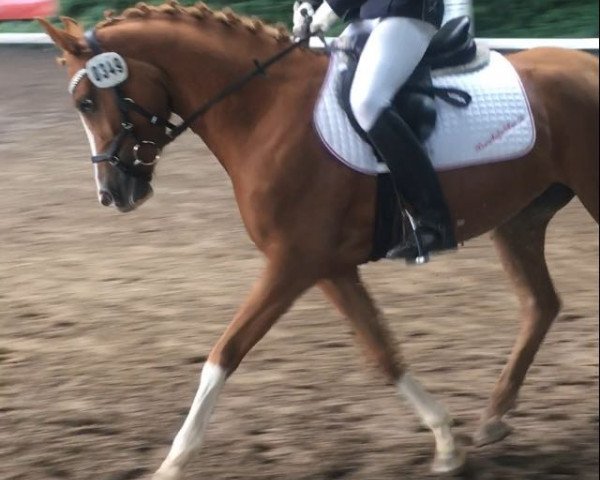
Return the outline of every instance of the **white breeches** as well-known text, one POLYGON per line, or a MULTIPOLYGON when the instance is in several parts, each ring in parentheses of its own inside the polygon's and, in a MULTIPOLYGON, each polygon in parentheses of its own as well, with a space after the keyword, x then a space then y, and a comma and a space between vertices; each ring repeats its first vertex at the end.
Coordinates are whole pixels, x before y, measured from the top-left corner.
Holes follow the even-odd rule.
POLYGON ((399 89, 408 79, 422 58, 427 49, 431 39, 437 31, 433 25, 418 19, 399 17, 391 17, 379 20, 367 41, 359 61, 350 94, 350 104, 357 121, 363 130, 369 131, 383 110, 389 106, 399 89))

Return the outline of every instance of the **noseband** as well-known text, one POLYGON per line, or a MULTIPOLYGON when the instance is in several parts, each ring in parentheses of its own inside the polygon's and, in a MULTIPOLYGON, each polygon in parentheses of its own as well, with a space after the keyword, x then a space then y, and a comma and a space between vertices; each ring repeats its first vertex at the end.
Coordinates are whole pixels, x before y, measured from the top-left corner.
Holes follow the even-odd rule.
MULTIPOLYGON (((231 94, 240 89, 254 77, 266 75, 266 69, 308 41, 311 36, 308 35, 299 39, 263 63, 254 60, 255 69, 227 86, 219 93, 204 103, 179 125, 175 125, 166 119, 149 112, 130 98, 125 96, 122 88, 118 85, 109 88, 114 92, 116 101, 120 114, 120 131, 114 138, 106 151, 91 157, 92 163, 96 164, 107 161, 129 175, 139 177, 148 176, 119 158, 119 152, 123 142, 127 137, 131 137, 137 142, 133 148, 134 161, 133 166, 151 166, 156 164, 160 157, 160 153, 164 147, 173 141, 211 108, 231 94), (165 128, 168 139, 161 147, 151 140, 140 140, 135 133, 133 124, 130 119, 130 112, 134 112, 145 118, 150 124, 165 128), (153 155, 151 161, 145 161, 141 152, 149 149, 153 155)), ((85 32, 86 40, 94 55, 102 54, 103 50, 98 41, 95 29, 85 32)), ((82 79, 88 75, 85 67, 74 74, 69 85, 69 94, 73 92, 82 79)))

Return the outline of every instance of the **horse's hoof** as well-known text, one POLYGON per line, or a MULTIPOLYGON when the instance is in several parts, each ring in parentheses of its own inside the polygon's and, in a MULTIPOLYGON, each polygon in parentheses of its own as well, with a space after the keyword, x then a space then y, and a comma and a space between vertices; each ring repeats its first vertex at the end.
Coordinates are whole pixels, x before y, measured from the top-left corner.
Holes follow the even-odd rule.
POLYGON ((161 467, 153 475, 151 480, 183 480, 183 473, 181 469, 176 467, 161 467))
POLYGON ((514 430, 507 423, 499 419, 486 422, 478 430, 473 437, 474 445, 480 447, 500 441, 509 435, 514 430))
POLYGON ((466 452, 460 448, 456 448, 453 452, 446 454, 436 454, 431 469, 434 474, 441 474, 452 475, 460 473, 464 468, 466 461, 466 452))

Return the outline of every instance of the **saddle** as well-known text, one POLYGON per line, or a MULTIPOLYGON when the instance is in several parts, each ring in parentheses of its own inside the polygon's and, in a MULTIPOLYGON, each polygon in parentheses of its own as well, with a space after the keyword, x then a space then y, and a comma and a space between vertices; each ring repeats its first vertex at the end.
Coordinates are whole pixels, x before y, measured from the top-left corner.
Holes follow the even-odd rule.
MULTIPOLYGON (((396 95, 394 105, 425 146, 435 170, 444 171, 521 158, 533 148, 536 138, 536 129, 529 102, 518 73, 508 59, 482 44, 476 46, 469 32, 469 19, 461 16, 446 23, 432 40, 424 58, 404 87, 396 95), (456 108, 470 103, 467 108, 456 108)), ((377 202, 375 214, 375 229, 370 260, 384 258, 388 251, 412 234, 410 222, 395 194, 387 166, 381 159, 354 119, 349 103, 349 92, 361 49, 377 22, 372 19, 352 23, 332 45, 329 64, 313 114, 313 125, 321 142, 337 161, 359 173, 377 176, 377 202)))
MULTIPOLYGON (((470 63, 475 59, 477 52, 476 44, 470 33, 470 18, 463 16, 454 19, 445 24, 433 38, 423 58, 411 76, 395 96, 393 103, 396 110, 403 118, 421 142, 425 142, 433 133, 437 119, 435 96, 456 107, 467 107, 472 99, 468 93, 457 89, 434 87, 432 80, 432 70, 454 67, 470 63)), ((376 260, 384 255, 392 244, 406 244, 410 235, 415 235, 414 223, 404 207, 398 204, 390 177, 386 175, 378 180, 378 203, 375 233, 371 260, 376 260)), ((337 97, 351 124, 360 136, 369 144, 368 137, 358 124, 352 111, 349 100, 351 87, 360 55, 372 30, 372 24, 358 24, 357 28, 351 35, 339 37, 346 44, 333 47, 346 52, 346 67, 341 75, 340 87, 337 97)))
MULTIPOLYGON (((468 16, 461 16, 448 21, 434 36, 423 58, 411 76, 395 96, 392 104, 414 132, 421 143, 428 139, 436 126, 437 114, 434 100, 436 96, 450 104, 459 107, 466 107, 470 102, 469 93, 456 89, 440 89, 433 86, 431 77, 432 71, 469 64, 475 60, 477 53, 477 47, 474 39, 470 33, 470 20, 468 16)), ((340 37, 333 49, 346 53, 346 67, 342 75, 338 97, 341 107, 346 113, 354 129, 368 144, 369 140, 356 121, 349 102, 350 91, 360 56, 373 27, 372 24, 358 24, 351 35, 340 37)))

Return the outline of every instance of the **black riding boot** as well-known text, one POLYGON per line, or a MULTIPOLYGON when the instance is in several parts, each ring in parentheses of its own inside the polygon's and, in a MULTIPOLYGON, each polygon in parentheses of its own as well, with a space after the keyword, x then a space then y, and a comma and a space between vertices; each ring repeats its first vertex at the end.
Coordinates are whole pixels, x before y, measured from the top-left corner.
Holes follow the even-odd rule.
POLYGON ((388 257, 412 259, 418 256, 426 257, 429 252, 457 248, 451 217, 435 171, 432 166, 430 160, 421 143, 410 128, 393 107, 388 107, 381 114, 368 134, 373 144, 388 166, 398 196, 404 199, 413 209, 413 216, 416 221, 416 229, 423 251, 419 252, 415 240, 412 244, 396 246, 388 253, 388 257))

